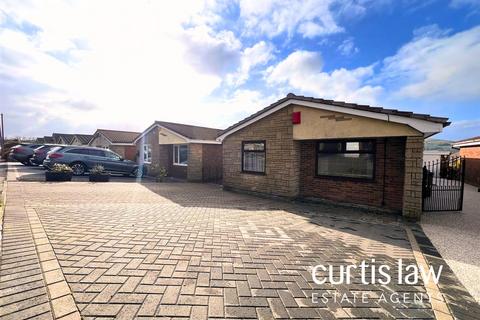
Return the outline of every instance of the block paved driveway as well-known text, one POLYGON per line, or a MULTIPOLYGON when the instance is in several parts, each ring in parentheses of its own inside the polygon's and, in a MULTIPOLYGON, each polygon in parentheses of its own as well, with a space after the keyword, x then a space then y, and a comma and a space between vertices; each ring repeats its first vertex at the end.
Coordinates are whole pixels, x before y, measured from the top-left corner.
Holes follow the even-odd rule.
POLYGON ((98 183, 78 182, 62 183, 12 182, 8 184, 0 273, 0 313, 4 319, 39 318, 126 318, 158 317, 173 318, 246 318, 399 319, 412 318, 433 319, 430 303, 395 303, 378 301, 378 295, 395 291, 401 293, 425 293, 424 285, 362 285, 358 277, 352 285, 314 284, 308 268, 320 263, 336 265, 358 263, 364 259, 394 266, 397 258, 403 258, 405 263, 415 263, 405 229, 392 218, 326 206, 282 202, 222 191, 217 185, 181 183, 146 184, 132 183, 98 183), (347 301, 311 302, 312 293, 332 295, 346 293, 349 297, 364 291, 370 296, 366 303, 347 301))

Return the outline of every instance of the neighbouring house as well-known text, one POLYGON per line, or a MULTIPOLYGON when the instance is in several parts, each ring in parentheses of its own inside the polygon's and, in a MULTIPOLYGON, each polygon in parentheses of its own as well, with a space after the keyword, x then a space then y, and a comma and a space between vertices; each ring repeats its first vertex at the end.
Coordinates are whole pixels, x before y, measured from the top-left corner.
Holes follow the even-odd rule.
POLYGON ((476 186, 480 188, 480 136, 476 136, 478 137, 474 137, 458 141, 453 144, 453 148, 459 149, 459 155, 465 158, 465 182, 476 186))
POLYGON ((217 139, 223 142, 223 188, 291 198, 313 198, 378 208, 401 213, 406 217, 419 218, 422 210, 422 161, 424 139, 442 131, 443 127, 449 125, 448 119, 415 113, 307 97, 289 94, 282 99, 224 130, 217 139))
POLYGON ((222 130, 218 129, 175 123, 160 121, 156 121, 139 135, 135 141, 139 157, 139 163, 145 164, 152 169, 153 164, 163 167, 168 171, 168 176, 191 181, 220 181, 222 173, 222 148, 221 143, 215 139, 222 130))
POLYGON ((93 135, 83 134, 74 134, 70 144, 79 146, 88 145, 89 141, 92 139, 93 135))
POLYGON ((53 132, 52 137, 54 141, 54 144, 69 145, 70 145, 73 139, 74 135, 74 134, 55 133, 54 134, 53 132))
POLYGON ((112 150, 118 154, 122 157, 126 159, 135 161, 137 153, 136 148, 134 141, 140 133, 138 132, 124 131, 101 129, 97 129, 93 135, 88 143, 89 146, 99 147, 112 150))
POLYGON ((49 144, 54 144, 54 140, 52 136, 45 136, 43 137, 44 139, 44 143, 49 144))

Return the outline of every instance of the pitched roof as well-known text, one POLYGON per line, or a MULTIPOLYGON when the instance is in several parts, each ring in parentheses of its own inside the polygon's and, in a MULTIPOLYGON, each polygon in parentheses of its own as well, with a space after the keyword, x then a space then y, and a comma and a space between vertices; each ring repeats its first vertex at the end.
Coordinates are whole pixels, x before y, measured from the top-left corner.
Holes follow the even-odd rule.
POLYGON ((75 134, 74 136, 83 144, 88 144, 91 139, 92 139, 93 135, 83 134, 75 134))
POLYGON ((54 143, 54 140, 52 136, 44 136, 44 139, 45 143, 54 143))
POLYGON ((124 143, 128 144, 133 143, 133 142, 137 137, 140 133, 139 132, 123 131, 104 129, 97 129, 96 133, 94 134, 100 133, 106 137, 110 142, 115 143, 124 143))
POLYGON ((155 121, 154 125, 156 124, 175 132, 184 137, 195 140, 215 140, 216 138, 223 130, 219 129, 190 125, 161 121, 155 121))
POLYGON ((287 96, 277 101, 263 109, 236 123, 222 131, 221 135, 265 113, 291 99, 308 102, 318 103, 333 106, 349 109, 379 113, 388 115, 392 115, 416 119, 424 120, 437 123, 440 123, 445 127, 449 125, 448 118, 431 116, 427 114, 421 114, 405 111, 401 111, 394 109, 388 109, 380 107, 375 107, 367 105, 363 105, 352 103, 348 103, 340 101, 329 100, 318 98, 301 96, 290 93, 287 96))
POLYGON ((461 140, 454 142, 452 146, 456 148, 471 146, 476 146, 480 145, 480 136, 477 136, 473 137, 461 140))
MULTIPOLYGON (((74 134, 55 133, 54 133, 53 132, 52 136, 54 140, 60 139, 61 138, 68 144, 70 144, 72 141, 74 137, 74 134)), ((55 142, 57 142, 56 140, 55 142)))

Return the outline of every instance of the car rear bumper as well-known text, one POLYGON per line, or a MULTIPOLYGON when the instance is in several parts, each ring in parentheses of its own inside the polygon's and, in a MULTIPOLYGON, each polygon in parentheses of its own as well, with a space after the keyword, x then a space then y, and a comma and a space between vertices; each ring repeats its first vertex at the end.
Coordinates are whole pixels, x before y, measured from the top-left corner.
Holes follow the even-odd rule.
POLYGON ((14 161, 23 162, 27 161, 30 157, 31 156, 19 153, 10 153, 9 158, 10 160, 14 161))

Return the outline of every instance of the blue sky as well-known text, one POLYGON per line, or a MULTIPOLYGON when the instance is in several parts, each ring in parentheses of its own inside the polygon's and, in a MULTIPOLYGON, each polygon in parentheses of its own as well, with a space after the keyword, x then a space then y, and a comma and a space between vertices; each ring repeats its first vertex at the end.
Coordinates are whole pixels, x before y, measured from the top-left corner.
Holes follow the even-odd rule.
POLYGON ((0 109, 5 115, 7 136, 42 136, 57 132, 91 133, 97 128, 106 128, 141 131, 155 120, 172 121, 223 128, 283 97, 289 92, 311 96, 380 106, 449 117, 454 123, 437 137, 454 140, 480 134, 480 0, 425 1, 405 0, 355 0, 255 1, 249 0, 227 1, 178 1, 174 3, 159 1, 7 1, 0 2, 0 109))

